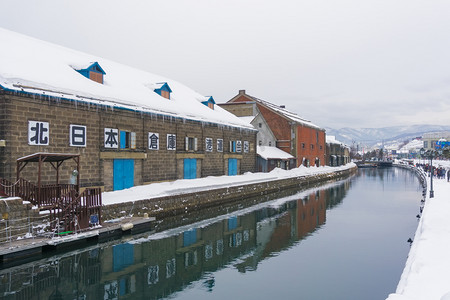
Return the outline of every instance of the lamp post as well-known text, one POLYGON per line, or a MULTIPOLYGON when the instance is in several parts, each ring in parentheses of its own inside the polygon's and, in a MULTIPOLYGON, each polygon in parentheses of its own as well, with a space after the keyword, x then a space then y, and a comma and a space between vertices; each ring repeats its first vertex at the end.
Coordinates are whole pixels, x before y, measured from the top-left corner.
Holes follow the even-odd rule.
POLYGON ((430 184, 430 198, 434 198, 433 181, 433 174, 434 176, 433 170, 433 166, 432 164, 433 158, 437 157, 441 155, 442 155, 442 149, 440 149, 437 151, 433 149, 431 150, 427 150, 426 153, 424 148, 423 148, 420 150, 421 156, 423 156, 430 159, 430 177, 431 175, 430 184))

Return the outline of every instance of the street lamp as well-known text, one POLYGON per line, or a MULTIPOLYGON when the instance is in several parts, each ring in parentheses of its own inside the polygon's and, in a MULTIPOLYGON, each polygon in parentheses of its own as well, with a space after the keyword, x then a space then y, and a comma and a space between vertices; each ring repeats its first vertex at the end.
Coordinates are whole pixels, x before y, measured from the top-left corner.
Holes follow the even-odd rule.
POLYGON ((442 155, 442 149, 440 149, 437 151, 433 149, 434 150, 427 150, 426 153, 424 148, 423 148, 420 150, 421 156, 423 156, 430 159, 430 177, 431 175, 430 184, 430 198, 434 198, 433 181, 433 166, 432 164, 433 158, 437 157, 442 155))

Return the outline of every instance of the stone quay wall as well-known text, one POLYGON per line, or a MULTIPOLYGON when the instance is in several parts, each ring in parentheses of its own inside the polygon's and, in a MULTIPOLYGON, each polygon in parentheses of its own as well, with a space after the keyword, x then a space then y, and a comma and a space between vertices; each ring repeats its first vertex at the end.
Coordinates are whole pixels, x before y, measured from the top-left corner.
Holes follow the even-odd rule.
POLYGON ((345 178, 357 172, 357 167, 345 170, 310 176, 302 176, 242 185, 183 194, 168 196, 109 205, 104 205, 102 209, 102 221, 109 220, 131 215, 136 216, 141 216, 145 213, 152 217, 161 218, 178 215, 184 213, 239 201, 249 197, 261 196, 282 191, 286 189, 304 189, 322 182, 345 178))
POLYGON ((36 225, 42 220, 39 216, 39 211, 33 208, 31 203, 25 202, 20 198, 8 198, 6 199, 0 199, 0 243, 12 239, 16 239, 22 237, 27 233, 32 231, 33 224, 36 225))

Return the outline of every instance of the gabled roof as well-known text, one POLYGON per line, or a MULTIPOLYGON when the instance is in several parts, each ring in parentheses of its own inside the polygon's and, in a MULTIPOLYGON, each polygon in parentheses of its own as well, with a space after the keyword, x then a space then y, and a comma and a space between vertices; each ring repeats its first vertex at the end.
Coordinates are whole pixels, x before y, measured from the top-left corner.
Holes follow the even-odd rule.
MULTIPOLYGON (((256 102, 262 105, 278 114, 292 122, 294 122, 310 127, 322 130, 324 129, 314 124, 310 121, 302 118, 295 113, 289 111, 282 107, 269 102, 247 94, 242 89, 238 95, 227 102, 226 104, 241 103, 233 101, 240 96, 244 96, 249 99, 248 103, 256 102)), ((248 102, 243 102, 246 103, 248 102)))
POLYGON ((142 112, 223 125, 254 130, 252 126, 242 121, 232 114, 219 107, 211 110, 197 100, 205 97, 190 88, 176 81, 105 59, 32 38, 0 28, 0 39, 2 43, 0 50, 0 89, 8 91, 44 96, 48 98, 67 99, 72 101, 89 103, 95 105, 142 112), (107 69, 108 73, 102 85, 92 80, 86 80, 75 70, 93 66, 97 68, 97 63, 103 72, 107 69), (167 83, 171 90, 171 101, 161 101, 161 96, 153 91, 152 84, 167 83))
POLYGON ((204 100, 199 100, 203 105, 208 106, 208 104, 211 104, 209 103, 213 104, 214 108, 215 107, 214 105, 216 104, 215 101, 212 96, 206 96, 202 99, 204 100))
POLYGON ((155 90, 163 90, 167 91, 171 93, 172 91, 167 83, 168 82, 159 82, 161 83, 156 83, 153 85, 155 90))
POLYGON ((206 96, 203 98, 205 99, 200 102, 205 103, 211 103, 216 104, 215 100, 214 100, 213 96, 206 96))
POLYGON ((91 71, 93 70, 102 73, 104 75, 106 74, 104 70, 101 67, 98 62, 92 62, 86 67, 78 67, 72 66, 78 71, 82 71, 87 70, 91 71))

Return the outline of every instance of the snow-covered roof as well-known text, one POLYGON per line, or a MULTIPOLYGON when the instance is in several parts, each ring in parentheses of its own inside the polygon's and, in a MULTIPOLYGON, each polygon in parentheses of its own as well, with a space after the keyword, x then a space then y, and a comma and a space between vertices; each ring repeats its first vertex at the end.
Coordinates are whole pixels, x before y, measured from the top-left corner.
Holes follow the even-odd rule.
POLYGON ((283 116, 291 121, 310 127, 322 130, 324 130, 324 129, 312 123, 312 122, 302 118, 298 115, 285 109, 285 108, 255 97, 246 94, 246 96, 254 100, 255 101, 260 103, 270 109, 283 116))
POLYGON ((331 135, 326 135, 326 143, 332 144, 336 144, 343 145, 343 143, 338 141, 337 139, 336 141, 336 137, 331 135))
POLYGON ((0 28, 0 40, 2 41, 0 49, 0 87, 6 90, 23 92, 90 103, 100 105, 164 115, 249 129, 254 129, 251 125, 241 120, 218 106, 213 110, 197 101, 206 97, 176 81, 98 57, 32 38, 0 28), (106 73, 101 84, 87 78, 76 70, 88 66, 96 61, 106 73), (172 91, 170 101, 153 91, 159 83, 167 83, 172 91))
POLYGON ((292 155, 276 147, 268 146, 259 146, 258 144, 257 149, 257 154, 261 157, 266 160, 271 159, 290 159, 294 158, 292 155))
POLYGON ((251 124, 251 123, 255 118, 257 116, 243 116, 238 118, 242 119, 241 120, 249 124, 251 124))

